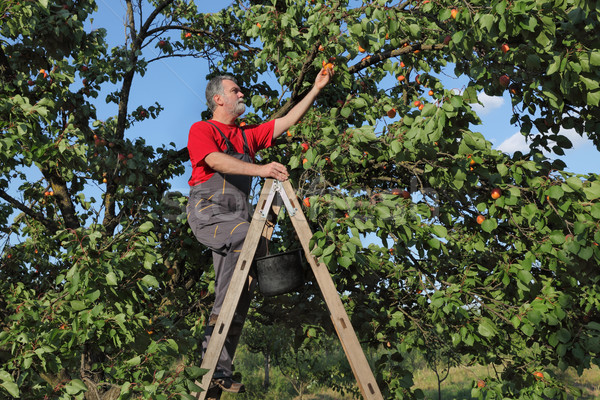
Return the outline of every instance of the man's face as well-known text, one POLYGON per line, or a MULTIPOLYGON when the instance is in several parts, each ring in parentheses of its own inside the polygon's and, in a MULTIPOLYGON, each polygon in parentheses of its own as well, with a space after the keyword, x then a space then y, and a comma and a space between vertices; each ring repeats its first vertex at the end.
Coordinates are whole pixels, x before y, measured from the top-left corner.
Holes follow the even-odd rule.
POLYGON ((234 115, 237 117, 241 115, 245 112, 244 96, 240 88, 237 84, 230 80, 223 80, 222 83, 223 90, 223 94, 219 95, 223 103, 223 107, 232 115, 234 115))

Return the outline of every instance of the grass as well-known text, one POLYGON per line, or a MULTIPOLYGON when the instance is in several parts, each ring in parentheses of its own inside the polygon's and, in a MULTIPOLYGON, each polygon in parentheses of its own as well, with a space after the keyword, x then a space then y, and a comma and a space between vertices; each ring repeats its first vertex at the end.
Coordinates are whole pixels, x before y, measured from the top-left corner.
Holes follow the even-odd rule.
MULTIPOLYGON (((442 393, 441 398, 445 400, 456 399, 471 399, 471 389, 474 380, 483 379, 492 375, 493 371, 484 366, 452 367, 448 378, 441 383, 442 393)), ((568 370, 560 375, 570 384, 582 390, 582 395, 579 399, 586 400, 600 399, 600 370, 597 366, 585 371, 580 377, 574 370, 568 370)), ((427 400, 438 400, 437 379, 433 371, 428 369, 419 369, 414 372, 414 389, 419 388, 423 391, 427 400)), ((352 396, 348 395, 344 396, 330 389, 320 388, 311 393, 303 395, 302 400, 353 400, 352 396)), ((284 395, 280 392, 276 398, 280 400, 300 400, 300 397, 290 394, 284 395)), ((235 395, 224 394, 221 400, 232 400, 240 397, 235 395)), ((271 396, 264 396, 270 399, 271 396)))
MULTIPOLYGON (((267 400, 351 400, 355 398, 349 394, 343 395, 329 388, 314 384, 307 385, 305 394, 300 398, 289 382, 275 366, 271 370, 271 385, 268 391, 264 390, 262 386, 264 375, 262 355, 250 353, 242 347, 242 351, 237 353, 239 365, 247 391, 243 394, 223 394, 220 400, 252 400, 256 399, 267 400)), ((459 399, 464 400, 471 399, 471 391, 474 382, 480 379, 484 380, 495 375, 493 368, 485 366, 477 365, 451 368, 449 375, 441 384, 441 398, 445 400, 459 399)), ((585 400, 600 399, 600 368, 594 366, 579 376, 573 368, 563 372, 555 372, 556 376, 562 381, 581 390, 583 395, 577 399, 585 400)), ((438 400, 438 389, 437 378, 434 372, 426 366, 425 362, 417 357, 410 357, 406 360, 413 369, 413 389, 421 389, 425 395, 425 400, 438 400)))
MULTIPOLYGON (((324 388, 322 393, 317 393, 303 396, 301 400, 354 400, 355 398, 351 396, 344 396, 330 389, 326 390, 324 388)), ((300 397, 296 397, 292 400, 300 400, 300 397)))
MULTIPOLYGON (((443 381, 441 385, 442 399, 446 400, 451 399, 471 399, 471 389, 474 381, 488 377, 493 375, 493 371, 484 366, 474 366, 470 367, 456 367, 451 369, 447 379, 443 381)), ((590 369, 585 371, 581 376, 577 375, 576 371, 570 369, 560 375, 563 380, 569 384, 578 388, 582 391, 582 396, 578 399, 585 400, 589 400, 600 399, 600 370, 596 365, 590 369)), ((437 379, 434 372, 428 369, 421 369, 414 372, 414 388, 420 388, 424 393, 427 400, 438 400, 437 379)))
MULTIPOLYGON (((490 372, 485 366, 474 366, 470 367, 455 367, 451 368, 447 378, 441 384, 442 399, 470 399, 471 395, 472 381, 489 376, 490 372)), ((438 400, 438 387, 437 378, 434 372, 429 369, 419 369, 413 373, 414 384, 413 389, 421 389, 425 395, 425 399, 438 400)))

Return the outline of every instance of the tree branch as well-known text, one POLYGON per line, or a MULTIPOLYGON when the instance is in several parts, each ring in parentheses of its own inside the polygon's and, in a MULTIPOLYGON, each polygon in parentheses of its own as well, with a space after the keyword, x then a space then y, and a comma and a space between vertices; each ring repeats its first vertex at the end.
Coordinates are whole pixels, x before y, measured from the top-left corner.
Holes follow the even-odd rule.
POLYGON ((66 227, 72 229, 76 229, 80 227, 80 223, 77 217, 77 213, 67 188, 65 180, 54 171, 52 171, 41 167, 41 171, 47 181, 51 184, 54 194, 54 196, 61 212, 66 227))
POLYGON ((128 26, 132 42, 134 45, 137 41, 137 35, 135 27, 134 16, 133 6, 131 2, 131 0, 127 0, 126 2, 127 6, 127 14, 128 26))
MULTIPOLYGON (((132 37, 132 42, 131 49, 129 54, 131 66, 136 65, 138 58, 136 54, 141 48, 144 40, 148 35, 148 31, 154 21, 161 11, 175 0, 166 0, 157 5, 140 29, 140 32, 136 35, 135 30, 133 10, 130 0, 128 4, 127 16, 128 20, 126 26, 130 28, 130 33, 132 37)), ((123 74, 123 81, 119 96, 119 100, 117 122, 115 130, 115 135, 117 139, 122 139, 126 128, 129 97, 136 68, 132 67, 123 74)), ((109 175, 104 199, 105 215, 102 223, 105 228, 106 235, 111 235, 118 222, 116 215, 116 201, 115 196, 118 186, 109 175)))
POLYGON ((220 41, 225 42, 238 47, 242 47, 251 52, 258 52, 258 49, 249 45, 245 43, 241 42, 225 37, 220 36, 210 31, 202 29, 196 29, 180 25, 167 25, 158 27, 148 31, 146 34, 146 37, 163 32, 170 30, 179 30, 202 35, 212 37, 220 41))
POLYGON ((13 74, 14 76, 14 72, 11 68, 7 57, 2 46, 0 46, 0 78, 3 80, 8 80, 13 74))
POLYGON ((4 191, 0 189, 0 197, 6 201, 14 207, 30 217, 42 223, 53 235, 58 229, 57 224, 53 221, 48 219, 41 213, 34 211, 18 200, 9 195, 4 191))
POLYGON ((360 62, 352 66, 348 69, 349 73, 353 74, 358 72, 370 66, 378 63, 386 59, 421 50, 426 51, 436 50, 440 50, 448 46, 444 44, 424 45, 417 44, 415 45, 410 45, 397 49, 380 53, 374 54, 368 57, 363 58, 360 62))
POLYGON ((175 0, 165 0, 156 6, 156 7, 152 12, 144 24, 143 24, 137 37, 137 41, 136 43, 138 47, 141 47, 141 44, 146 37, 150 35, 148 32, 153 22, 160 12, 175 0))
MULTIPOLYGON (((413 53, 418 50, 430 51, 433 50, 440 50, 448 46, 444 44, 424 45, 416 44, 418 45, 410 45, 397 49, 376 54, 366 57, 358 63, 348 68, 348 72, 351 74, 355 74, 368 67, 390 58, 409 53, 413 53)), ((284 115, 307 94, 310 88, 306 89, 300 93, 297 93, 311 64, 315 57, 313 49, 306 59, 299 76, 294 86, 295 88, 291 96, 285 104, 275 113, 270 117, 273 119, 278 118, 284 115)))

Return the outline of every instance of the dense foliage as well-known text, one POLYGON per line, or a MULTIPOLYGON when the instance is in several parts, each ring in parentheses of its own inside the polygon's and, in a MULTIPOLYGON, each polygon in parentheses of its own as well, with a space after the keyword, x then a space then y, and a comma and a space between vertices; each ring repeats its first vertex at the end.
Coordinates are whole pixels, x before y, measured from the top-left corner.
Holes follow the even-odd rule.
MULTIPOLYGON (((572 0, 346 2, 342 1, 239 1, 218 13, 205 14, 191 2, 168 0, 143 3, 126 0, 127 43, 109 49, 103 28, 87 32, 83 24, 97 6, 93 0, 65 0, 61 5, 42 0, 2 3, 0 11, 0 217, 2 236, 0 283, 0 393, 23 398, 188 398, 200 374, 197 346, 211 298, 210 256, 192 237, 180 211, 186 197, 167 193, 170 179, 182 173, 187 151, 169 146, 154 148, 127 133, 138 121, 160 117, 161 106, 130 105, 131 85, 157 60, 188 55, 208 59, 214 73, 227 72, 239 76, 253 107, 248 122, 284 115, 301 97, 325 62, 335 65, 335 77, 312 109, 276 146, 261 154, 263 161, 277 160, 289 166, 293 183, 310 205, 305 209, 314 227, 314 252, 328 265, 364 347, 385 348, 372 363, 386 398, 420 398, 409 371, 399 366, 404 354, 418 350, 433 362, 493 364, 496 373, 473 383, 475 398, 562 398, 577 392, 565 386, 552 371, 572 366, 581 371, 600 361, 600 293, 598 284, 600 197, 599 176, 567 174, 563 162, 547 160, 542 149, 560 154, 572 145, 563 130, 574 129, 600 146, 600 21, 596 2, 572 0), (514 113, 509 117, 531 140, 531 152, 508 155, 494 149, 476 129, 480 121, 473 109, 478 93, 497 95, 510 92, 514 113), (459 91, 444 87, 442 76, 449 73, 468 78, 468 86, 459 91), (114 107, 114 118, 98 121, 95 107, 105 101, 114 107), (105 100, 97 97, 103 84, 117 87, 105 100), (160 57, 146 57, 148 45, 160 50, 160 57)), ((298 326, 297 351, 303 340, 317 339, 331 329, 315 288, 311 283, 300 294, 279 299, 257 299, 258 320, 267 325, 284 322, 298 326)), ((294 245, 293 231, 283 218, 274 250, 294 245)))

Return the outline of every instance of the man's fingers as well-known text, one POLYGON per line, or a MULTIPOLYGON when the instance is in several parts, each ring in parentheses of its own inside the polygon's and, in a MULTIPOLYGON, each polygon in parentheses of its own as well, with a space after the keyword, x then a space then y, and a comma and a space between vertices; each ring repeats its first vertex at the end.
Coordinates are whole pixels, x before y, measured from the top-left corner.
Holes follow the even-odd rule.
POLYGON ((289 174, 285 166, 279 163, 274 162, 270 164, 271 170, 271 177, 278 180, 282 181, 286 180, 289 176, 289 174))

